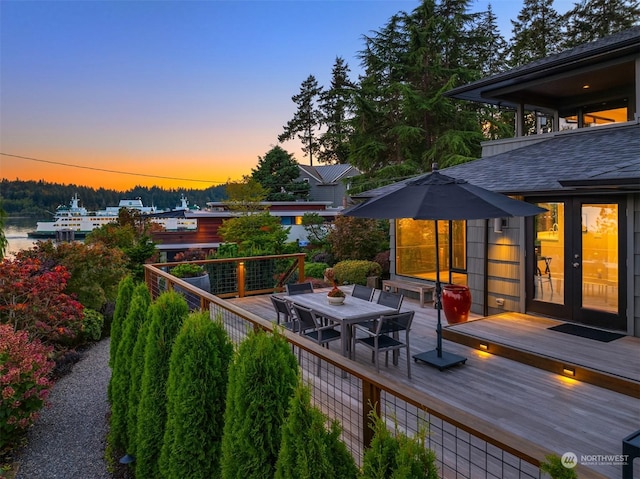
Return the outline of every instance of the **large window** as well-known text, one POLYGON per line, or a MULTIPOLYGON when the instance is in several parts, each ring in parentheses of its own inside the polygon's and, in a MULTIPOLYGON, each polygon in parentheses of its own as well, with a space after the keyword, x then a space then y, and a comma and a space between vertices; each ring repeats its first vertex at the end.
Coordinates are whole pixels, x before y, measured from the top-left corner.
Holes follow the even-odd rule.
MULTIPOLYGON (((435 281, 436 277, 435 222, 431 220, 398 219, 396 223, 396 274, 435 281)), ((440 278, 443 283, 466 284, 466 221, 438 221, 438 229, 440 278)))

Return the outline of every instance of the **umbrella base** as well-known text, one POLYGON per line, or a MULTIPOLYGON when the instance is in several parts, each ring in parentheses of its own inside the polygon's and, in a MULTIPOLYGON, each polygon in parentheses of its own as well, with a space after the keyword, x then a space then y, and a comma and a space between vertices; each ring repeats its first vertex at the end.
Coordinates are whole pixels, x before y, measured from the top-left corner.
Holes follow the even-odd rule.
POLYGON ((463 364, 466 362, 467 358, 455 354, 442 351, 440 355, 438 355, 438 349, 413 355, 414 361, 422 361, 437 368, 441 371, 448 368, 459 364, 463 364))

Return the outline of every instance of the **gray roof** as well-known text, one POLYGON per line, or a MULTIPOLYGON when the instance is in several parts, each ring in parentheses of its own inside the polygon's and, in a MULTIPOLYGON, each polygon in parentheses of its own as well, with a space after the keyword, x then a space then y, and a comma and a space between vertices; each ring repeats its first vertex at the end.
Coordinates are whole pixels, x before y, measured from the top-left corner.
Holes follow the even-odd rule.
MULTIPOLYGON (((545 141, 440 170, 443 174, 464 180, 489 190, 512 195, 527 195, 573 191, 577 187, 625 188, 640 192, 640 123, 604 127, 594 127, 558 134, 545 141)), ((374 197, 401 187, 405 181, 378 188, 356 196, 360 198, 374 197)))
POLYGON ((334 183, 346 177, 354 176, 360 174, 360 171, 348 164, 337 164, 333 165, 312 166, 304 165, 299 165, 300 169, 306 173, 316 178, 321 183, 334 183))

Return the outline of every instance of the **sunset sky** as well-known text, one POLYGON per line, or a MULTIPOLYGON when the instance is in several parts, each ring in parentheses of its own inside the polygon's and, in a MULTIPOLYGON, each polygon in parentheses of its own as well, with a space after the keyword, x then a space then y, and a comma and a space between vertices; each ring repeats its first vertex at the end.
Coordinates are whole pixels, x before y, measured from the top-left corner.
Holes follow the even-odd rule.
MULTIPOLYGON (((0 1, 0 153, 0 177, 12 180, 41 180, 124 190, 136 185, 199 189, 239 179, 256 167, 259 158, 277 144, 277 137, 297 109, 291 98, 311 73, 322 86, 328 86, 335 57, 344 57, 355 80, 359 71, 357 52, 365 46, 361 37, 383 27, 394 12, 414 10, 419 1, 394 0, 124 1, 0 1)), ((490 1, 506 38, 523 2, 515 0, 490 1)), ((301 163, 307 163, 295 141, 282 144, 301 163)), ((562 14, 574 5, 572 0, 556 0, 553 7, 562 14)), ((486 10, 488 0, 475 0, 472 11, 486 10)))

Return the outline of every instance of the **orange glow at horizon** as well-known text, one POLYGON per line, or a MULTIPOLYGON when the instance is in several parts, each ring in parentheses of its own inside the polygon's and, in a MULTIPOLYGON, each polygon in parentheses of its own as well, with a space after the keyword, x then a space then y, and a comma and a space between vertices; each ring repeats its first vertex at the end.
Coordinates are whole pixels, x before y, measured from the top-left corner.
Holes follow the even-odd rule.
POLYGON ((166 189, 203 189, 224 184, 228 181, 239 181, 244 175, 249 175, 258 162, 257 158, 239 158, 232 156, 214 159, 210 157, 190 155, 188 159, 167 155, 137 155, 135 159, 104 153, 91 155, 91 160, 87 160, 87 156, 80 158, 65 154, 57 154, 32 152, 28 155, 20 155, 39 161, 0 155, 0 176, 10 181, 16 180, 27 181, 42 181, 67 185, 71 184, 122 191, 138 186, 150 187, 154 186, 166 189))

